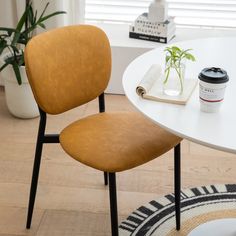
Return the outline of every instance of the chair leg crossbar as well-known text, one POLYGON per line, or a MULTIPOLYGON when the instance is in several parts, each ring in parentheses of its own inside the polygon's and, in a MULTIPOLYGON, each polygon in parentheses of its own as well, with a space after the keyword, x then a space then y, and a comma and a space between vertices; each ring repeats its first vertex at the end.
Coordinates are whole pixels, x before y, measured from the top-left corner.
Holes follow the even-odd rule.
MULTIPOLYGON (((27 220, 26 227, 28 230, 31 226, 31 224, 34 206, 37 188, 41 160, 43 145, 45 143, 59 143, 59 134, 45 135, 46 119, 46 113, 40 110, 40 122, 39 127, 36 147, 34 164, 31 184, 30 195, 29 199, 27 220)), ((175 203, 176 225, 176 230, 180 230, 181 214, 181 207, 180 203, 181 199, 180 197, 181 185, 181 162, 180 160, 181 156, 180 143, 174 147, 174 183, 175 203)), ((116 181, 116 173, 110 173, 104 172, 104 184, 107 185, 109 184, 110 204, 111 224, 112 236, 118 236, 118 219, 117 204, 116 181)))
MULTIPOLYGON (((37 188, 41 157, 43 145, 43 141, 45 126, 44 119, 40 123, 36 148, 35 158, 32 177, 29 202, 28 207, 28 211, 26 227, 28 230, 31 226, 31 224, 34 206, 37 188)), ((116 180, 116 173, 110 173, 104 172, 104 183, 106 186, 109 182, 110 209, 111 221, 111 226, 112 236, 119 236, 118 229, 118 218, 117 203, 116 180)), ((181 222, 180 216, 181 216, 180 212, 181 208, 180 203, 181 199, 180 198, 181 178, 180 174, 181 170, 180 155, 180 143, 174 149, 174 182, 175 202, 176 224, 176 230, 180 230, 180 220, 181 222)))
MULTIPOLYGON (((33 170, 32 180, 31 185, 29 202, 28 209, 28 213, 26 227, 28 230, 31 226, 31 224, 36 194, 38 181, 39 172, 43 145, 42 130, 44 134, 45 127, 44 124, 40 122, 39 132, 38 137, 36 148, 35 159, 33 170)), ((110 211, 111 219, 111 226, 112 236, 119 236, 118 229, 118 218, 117 203, 116 180, 116 173, 110 173, 104 172, 104 182, 106 186, 109 182, 110 211)), ((181 170, 180 155, 180 143, 174 149, 174 182, 175 202, 176 224, 176 230, 180 230, 180 220, 181 222, 180 216, 181 216, 180 212, 181 208, 180 203, 181 199, 180 198, 181 178, 180 174, 181 170)))

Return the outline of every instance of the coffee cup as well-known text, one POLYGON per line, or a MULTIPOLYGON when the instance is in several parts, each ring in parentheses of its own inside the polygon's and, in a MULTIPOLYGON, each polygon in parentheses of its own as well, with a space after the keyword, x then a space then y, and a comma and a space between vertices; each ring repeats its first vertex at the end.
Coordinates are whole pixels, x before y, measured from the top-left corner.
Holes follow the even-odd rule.
POLYGON ((199 79, 199 89, 200 107, 201 111, 208 112, 217 112, 219 109, 224 99, 224 95, 226 86, 228 81, 229 81, 229 78, 226 71, 220 68, 212 67, 208 67, 210 68, 204 68, 200 73, 198 77, 199 79))

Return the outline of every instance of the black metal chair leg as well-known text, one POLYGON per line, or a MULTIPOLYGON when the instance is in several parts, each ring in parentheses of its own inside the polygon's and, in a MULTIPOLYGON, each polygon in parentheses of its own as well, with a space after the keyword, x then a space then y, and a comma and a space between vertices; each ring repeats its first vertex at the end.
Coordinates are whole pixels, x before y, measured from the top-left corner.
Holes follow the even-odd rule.
POLYGON ((107 185, 108 185, 108 173, 106 172, 104 172, 104 184, 107 185))
POLYGON ((109 186, 110 202, 110 206, 111 224, 112 236, 117 236, 119 235, 118 230, 118 220, 117 203, 116 185, 116 177, 115 173, 109 173, 109 186))
POLYGON ((36 193, 37 189, 38 180, 40 165, 41 160, 42 146, 44 144, 38 141, 37 144, 35 158, 34 164, 32 177, 31 184, 30 194, 28 207, 28 211, 26 228, 29 229, 31 226, 32 217, 33 213, 34 206, 36 193))
POLYGON ((174 147, 174 176, 175 200, 175 205, 176 223, 176 230, 180 230, 181 220, 181 200, 180 196, 181 186, 181 160, 180 162, 181 154, 181 148, 180 143, 174 147))
MULTIPOLYGON (((103 92, 98 98, 99 98, 99 111, 100 113, 105 112, 105 97, 103 92)), ((104 184, 107 185, 108 185, 108 173, 106 172, 104 172, 104 184)))
POLYGON ((28 230, 31 226, 31 224, 34 206, 36 193, 37 189, 38 179, 42 152, 44 135, 46 123, 46 114, 44 113, 40 110, 40 121, 38 133, 37 142, 36 147, 34 164, 32 176, 30 192, 28 207, 28 211, 26 227, 28 230))

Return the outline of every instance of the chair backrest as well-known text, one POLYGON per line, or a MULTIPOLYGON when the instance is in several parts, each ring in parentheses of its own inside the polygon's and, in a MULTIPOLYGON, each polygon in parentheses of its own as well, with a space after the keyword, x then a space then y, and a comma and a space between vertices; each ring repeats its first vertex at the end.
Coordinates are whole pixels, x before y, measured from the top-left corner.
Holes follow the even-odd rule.
POLYGON ((94 26, 84 25, 78 25, 76 26, 69 26, 56 29, 46 32, 34 37, 27 45, 25 52, 25 62, 27 75, 36 101, 41 109, 47 113, 52 114, 58 114, 88 102, 102 94, 106 87, 110 78, 111 70, 111 51, 109 42, 104 32, 100 29, 94 26))

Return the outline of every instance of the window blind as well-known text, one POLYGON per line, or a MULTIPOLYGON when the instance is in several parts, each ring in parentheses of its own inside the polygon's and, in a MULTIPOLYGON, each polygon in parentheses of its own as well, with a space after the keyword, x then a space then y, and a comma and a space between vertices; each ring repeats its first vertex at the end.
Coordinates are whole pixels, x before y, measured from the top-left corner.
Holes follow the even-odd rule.
MULTIPOLYGON (((174 16, 177 26, 188 27, 220 28, 236 28, 236 0, 165 0, 168 4, 168 12, 169 16, 174 16)), ((148 11, 148 7, 152 1, 150 0, 86 0, 85 17, 86 22, 113 23, 130 23, 134 21, 138 15, 148 11)))

